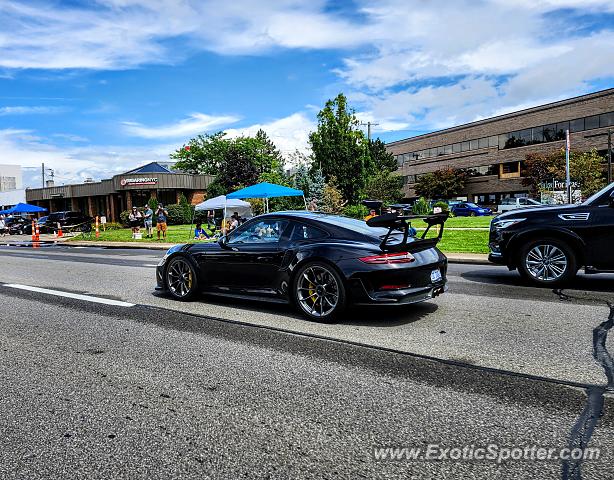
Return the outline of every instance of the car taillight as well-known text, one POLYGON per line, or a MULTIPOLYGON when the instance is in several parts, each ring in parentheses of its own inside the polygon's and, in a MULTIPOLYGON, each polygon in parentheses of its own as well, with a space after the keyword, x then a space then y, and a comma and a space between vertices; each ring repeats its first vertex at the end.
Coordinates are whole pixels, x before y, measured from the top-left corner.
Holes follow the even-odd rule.
POLYGON ((415 259, 414 256, 407 252, 401 252, 399 253, 389 253, 380 255, 376 255, 359 258, 359 260, 365 263, 372 264, 387 264, 410 263, 416 260, 415 259))

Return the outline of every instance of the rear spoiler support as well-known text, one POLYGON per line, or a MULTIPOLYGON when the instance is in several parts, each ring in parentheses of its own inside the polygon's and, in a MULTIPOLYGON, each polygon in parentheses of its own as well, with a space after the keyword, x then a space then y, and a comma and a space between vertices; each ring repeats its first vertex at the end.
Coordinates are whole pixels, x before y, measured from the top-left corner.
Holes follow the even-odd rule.
POLYGON ((411 252, 415 252, 434 247, 442 238, 445 222, 449 216, 447 212, 429 215, 412 215, 400 216, 394 213, 385 214, 371 218, 366 222, 369 227, 380 227, 389 228, 387 232, 380 244, 380 248, 384 251, 398 252, 403 250, 411 252), (411 225, 411 221, 421 219, 427 224, 427 228, 422 234, 420 239, 408 244, 407 242, 411 225), (391 245, 387 243, 390 236, 395 231, 403 231, 403 240, 399 243, 391 245), (427 239, 426 236, 430 230, 434 225, 439 225, 440 227, 437 237, 427 239))

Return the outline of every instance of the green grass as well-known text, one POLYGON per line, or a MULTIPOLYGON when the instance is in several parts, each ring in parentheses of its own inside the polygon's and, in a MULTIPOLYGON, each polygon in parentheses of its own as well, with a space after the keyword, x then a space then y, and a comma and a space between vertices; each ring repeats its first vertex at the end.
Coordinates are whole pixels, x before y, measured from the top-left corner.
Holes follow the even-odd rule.
MULTIPOLYGON (((125 228, 116 230, 100 231, 100 236, 97 240, 93 231, 90 238, 85 238, 77 236, 70 240, 80 241, 87 240, 91 241, 112 242, 150 243, 158 243, 156 230, 154 226, 154 238, 144 238, 140 240, 136 240, 132 239, 132 232, 130 228, 125 228)), ((166 243, 180 243, 197 242, 193 238, 194 225, 174 225, 168 227, 167 232, 166 243)), ((144 236, 145 234, 145 228, 139 229, 144 236)))
MULTIPOLYGON (((469 228, 485 227, 489 227, 491 221, 493 217, 491 216, 483 216, 481 217, 452 217, 448 219, 445 223, 446 227, 469 228)), ((415 226, 419 226, 417 222, 415 226)))
POLYGON ((463 230, 449 231, 444 230, 443 236, 441 241, 438 245, 438 248, 444 252, 455 253, 488 253, 488 242, 489 232, 485 230, 463 230))
MULTIPOLYGON (((485 230, 444 230, 442 241, 437 245, 443 252, 456 253, 488 253, 488 238, 489 232, 485 230)), ((98 241, 105 242, 157 243, 157 235, 154 228, 154 239, 132 240, 130 227, 118 230, 100 231, 100 237, 98 241)), ((192 237, 193 227, 186 225, 168 226, 166 243, 183 243, 196 242, 192 237)), ((458 217, 449 219, 446 223, 447 227, 453 226, 467 228, 488 226, 491 217, 458 217)), ((90 238, 75 237, 74 240, 84 240, 97 241, 93 233, 90 238)), ((434 229, 429 233, 429 237, 437 234, 434 229)), ((421 227, 417 222, 415 227, 421 227)), ((144 229, 140 229, 143 234, 144 229)))

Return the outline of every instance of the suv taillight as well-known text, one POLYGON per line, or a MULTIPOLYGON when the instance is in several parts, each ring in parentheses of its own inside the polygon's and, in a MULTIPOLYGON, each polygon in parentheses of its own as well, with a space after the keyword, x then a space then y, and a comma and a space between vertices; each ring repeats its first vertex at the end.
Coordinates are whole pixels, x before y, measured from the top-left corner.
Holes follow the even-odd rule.
POLYGON ((378 255, 376 255, 359 258, 359 260, 365 263, 372 264, 391 264, 406 263, 410 263, 415 261, 415 257, 407 252, 401 252, 397 253, 389 253, 378 255))

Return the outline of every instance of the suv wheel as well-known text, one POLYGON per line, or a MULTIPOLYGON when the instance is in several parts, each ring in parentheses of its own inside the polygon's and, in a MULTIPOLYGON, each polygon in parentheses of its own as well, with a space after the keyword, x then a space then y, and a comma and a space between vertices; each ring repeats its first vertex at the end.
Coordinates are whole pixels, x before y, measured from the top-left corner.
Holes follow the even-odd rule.
POLYGON ((545 286, 553 286, 565 284, 573 278, 576 274, 578 269, 574 251, 566 242, 553 238, 546 238, 532 241, 523 246, 520 252, 519 265, 519 271, 524 278, 535 284, 545 286))

